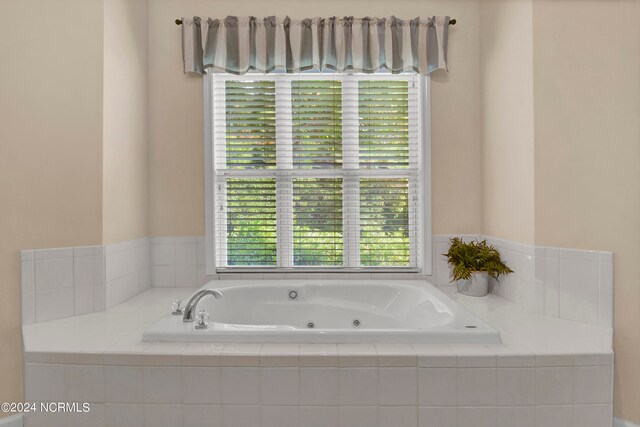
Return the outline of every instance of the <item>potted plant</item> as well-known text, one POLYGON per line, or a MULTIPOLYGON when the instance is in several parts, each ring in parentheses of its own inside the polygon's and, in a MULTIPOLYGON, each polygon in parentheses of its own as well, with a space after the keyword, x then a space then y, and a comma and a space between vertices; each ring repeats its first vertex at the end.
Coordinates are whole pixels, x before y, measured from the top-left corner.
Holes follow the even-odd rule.
POLYGON ((451 282, 457 281, 458 292, 471 296, 485 296, 488 292, 488 277, 492 277, 497 280, 500 275, 505 275, 513 272, 501 259, 500 254, 494 246, 487 244, 486 240, 478 241, 464 242, 460 237, 450 239, 450 247, 447 253, 442 255, 447 257, 448 263, 453 267, 452 272, 452 278, 451 282))

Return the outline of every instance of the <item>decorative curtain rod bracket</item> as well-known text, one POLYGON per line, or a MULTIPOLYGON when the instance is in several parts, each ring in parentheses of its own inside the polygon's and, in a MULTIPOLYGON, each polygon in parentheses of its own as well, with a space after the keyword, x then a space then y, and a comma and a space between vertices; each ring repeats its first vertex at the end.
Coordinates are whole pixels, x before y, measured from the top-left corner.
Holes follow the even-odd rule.
MULTIPOLYGON (((456 25, 457 21, 455 18, 451 18, 449 22, 449 25, 456 25)), ((176 19, 175 22, 176 25, 182 25, 182 20, 180 19, 176 19)))

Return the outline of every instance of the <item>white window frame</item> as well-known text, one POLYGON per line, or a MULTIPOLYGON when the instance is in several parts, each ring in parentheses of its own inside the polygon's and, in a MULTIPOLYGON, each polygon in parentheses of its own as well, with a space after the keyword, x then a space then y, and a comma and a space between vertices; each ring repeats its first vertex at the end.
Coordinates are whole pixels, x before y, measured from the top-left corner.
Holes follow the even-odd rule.
MULTIPOLYGON (((214 79, 231 80, 238 80, 240 76, 208 73, 203 78, 204 121, 205 205, 205 234, 206 275, 213 275, 223 272, 253 272, 268 273, 335 272, 339 273, 352 272, 374 273, 395 272, 410 272, 425 275, 432 275, 432 223, 431 196, 432 192, 431 173, 431 153, 430 80, 429 76, 420 76, 420 102, 418 106, 419 125, 421 141, 418 141, 422 165, 418 179, 422 182, 421 206, 418 207, 418 219, 417 230, 423 237, 417 241, 418 254, 417 267, 354 267, 359 260, 358 252, 353 250, 344 253, 344 267, 295 267, 291 266, 273 267, 244 267, 220 268, 216 266, 215 200, 216 178, 214 172, 214 123, 213 119, 214 105, 214 79)), ((318 80, 336 78, 334 74, 308 74, 294 75, 293 79, 300 78, 318 80)), ((344 235, 345 245, 354 245, 358 239, 353 236, 344 235)), ((262 74, 250 74, 244 77, 255 80, 271 78, 262 74)), ((366 76, 375 79, 389 78, 390 74, 379 73, 366 76)), ((345 180, 350 176, 347 172, 343 174, 343 186, 346 190, 345 180)), ((349 209, 345 206, 342 215, 347 215, 349 209)), ((279 244, 278 257, 282 256, 283 252, 279 244)), ((348 75, 339 77, 348 81, 348 75)), ((349 169, 346 160, 343 169, 349 169)), ((293 245, 283 245, 292 250, 293 245)), ((343 133, 346 126, 343 119, 343 133)), ((281 82, 286 80, 275 80, 281 82)), ((281 130, 277 128, 277 133, 281 130)))

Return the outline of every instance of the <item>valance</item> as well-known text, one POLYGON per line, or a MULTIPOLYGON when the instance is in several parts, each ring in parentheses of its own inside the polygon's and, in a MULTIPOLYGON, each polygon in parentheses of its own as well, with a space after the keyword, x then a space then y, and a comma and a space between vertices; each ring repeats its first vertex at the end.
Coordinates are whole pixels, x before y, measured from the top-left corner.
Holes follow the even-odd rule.
POLYGON ((182 19, 182 40, 184 73, 222 72, 236 74, 244 74, 250 71, 265 73, 330 72, 351 72, 372 73, 383 71, 394 73, 411 72, 427 74, 439 69, 447 69, 447 42, 450 16, 436 16, 403 20, 393 16, 388 18, 363 18, 343 17, 294 19, 271 16, 264 18, 229 16, 223 19, 203 19, 196 17, 182 19))

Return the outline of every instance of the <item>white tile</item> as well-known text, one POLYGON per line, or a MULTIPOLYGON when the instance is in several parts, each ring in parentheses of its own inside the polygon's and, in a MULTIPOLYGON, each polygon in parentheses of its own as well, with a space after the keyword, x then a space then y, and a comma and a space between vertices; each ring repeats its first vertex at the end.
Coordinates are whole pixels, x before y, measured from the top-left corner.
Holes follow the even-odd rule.
POLYGON ((499 368, 497 375, 497 405, 535 405, 535 368, 499 368))
POLYGON ((566 290, 561 289, 559 295, 559 316, 564 319, 587 323, 597 325, 599 313, 599 301, 598 294, 592 292, 576 293, 572 293, 566 290))
POLYGON ((561 406, 558 405, 554 406, 536 406, 536 427, 563 427, 572 426, 573 411, 571 406, 561 406))
POLYGON ((94 297, 93 304, 94 302, 93 311, 95 312, 102 311, 106 310, 106 283, 97 284, 94 288, 94 297))
POLYGON ((598 323, 599 326, 607 328, 613 328, 613 299, 612 297, 600 295, 598 302, 599 306, 598 323))
POLYGON ((376 368, 340 368, 340 405, 378 405, 378 377, 376 368))
POLYGON ((340 416, 340 420, 339 427, 378 427, 378 413, 376 406, 341 406, 339 410, 340 416))
POLYGON ((379 399, 378 401, 380 405, 416 405, 418 392, 417 383, 417 368, 399 367, 383 367, 378 370, 379 385, 378 388, 379 399))
POLYGON ((251 366, 255 367, 260 366, 260 353, 262 344, 256 343, 231 343, 224 346, 221 356, 221 365, 230 367, 251 366))
POLYGON ((73 287, 73 258, 67 258, 45 259, 35 261, 35 287, 37 291, 41 291, 73 287))
POLYGON ((338 368, 330 367, 322 367, 320 368, 300 368, 300 401, 302 405, 339 405, 339 372, 338 368))
POLYGON ((154 244, 152 247, 152 261, 154 266, 167 265, 175 265, 175 248, 173 243, 169 243, 167 244, 154 244))
POLYGON ((419 368, 418 373, 418 392, 419 400, 418 404, 422 406, 455 406, 457 403, 457 369, 453 368, 419 368))
POLYGON ((457 427, 457 407, 418 407, 418 423, 419 427, 457 427))
POLYGON ((195 265, 175 265, 175 286, 195 286, 197 283, 197 269, 195 265))
POLYGON ((301 406, 300 408, 301 426, 306 427, 331 427, 339 425, 339 406, 301 406))
POLYGON ((183 400, 184 404, 216 404, 221 403, 221 376, 219 367, 182 367, 182 374, 183 400))
POLYGON ((574 354, 538 354, 535 356, 536 360, 536 366, 541 367, 553 367, 574 366, 574 354))
POLYGON ((497 406, 497 427, 535 427, 536 417, 535 406, 515 406, 503 407, 497 406))
POLYGON ((96 402, 100 403, 105 401, 105 393, 104 370, 102 365, 75 365, 71 364, 66 366, 66 376, 67 398, 69 401, 82 402, 96 402))
POLYGON ((143 402, 143 392, 142 369, 140 366, 110 366, 108 365, 104 367, 106 401, 110 403, 139 403, 143 402))
POLYGON ((602 261, 599 265, 599 291, 600 295, 613 296, 613 264, 608 262, 602 263, 602 261))
POLYGON ((35 293, 21 293, 21 312, 22 324, 25 325, 35 322, 35 293))
MULTIPOLYGON (((182 409, 182 405, 175 404, 171 405, 165 404, 162 405, 144 404, 144 411, 145 427, 183 427, 182 409)), ((188 427, 192 426, 184 426, 188 427)))
POLYGON ((574 355, 574 364, 577 366, 584 366, 607 365, 613 365, 613 352, 601 352, 603 353, 579 354, 574 355))
POLYGON ((64 364, 37 364, 27 363, 25 366, 25 400, 30 402, 39 401, 65 401, 66 397, 66 369, 64 364))
POLYGON ((73 255, 73 248, 50 248, 46 249, 36 249, 34 252, 35 256, 35 260, 49 259, 60 258, 71 258, 73 255))
POLYGON ((22 250, 21 249, 20 254, 21 261, 33 261, 35 257, 35 251, 33 250, 22 250))
MULTIPOLYGON (((24 425, 27 427, 67 427, 66 418, 65 414, 54 414, 39 412, 33 412, 24 414, 24 425)), ((19 425, 22 426, 22 423, 19 425)), ((19 421, 23 421, 22 419, 19 421)))
POLYGON ((222 424, 222 408, 218 405, 183 405, 183 423, 185 427, 220 427, 222 424))
POLYGON ((555 287, 545 287, 545 298, 544 296, 545 304, 545 309, 544 313, 547 315, 556 317, 559 316, 559 292, 557 286, 555 287))
POLYGON ((260 407, 256 405, 223 405, 222 410, 222 423, 223 427, 251 427, 260 425, 260 407))
POLYGON ((260 409, 261 427, 300 427, 300 408, 297 406, 262 406, 260 409))
POLYGON ((106 411, 107 427, 145 427, 144 416, 144 406, 138 403, 136 404, 106 404, 106 411))
POLYGON ((396 427, 417 427, 418 420, 417 407, 415 406, 380 406, 378 410, 378 425, 381 427, 391 426, 396 427))
POLYGON ((106 278, 105 275, 105 259, 104 255, 97 255, 93 257, 94 285, 104 282, 106 278))
POLYGON ((613 370, 612 366, 579 366, 574 368, 574 403, 581 404, 608 404, 612 402, 613 392, 613 370))
POLYGON ((559 285, 561 290, 565 290, 572 294, 589 293, 599 293, 599 266, 597 261, 593 261, 565 258, 560 258, 560 280, 559 285))
POLYGON ((465 368, 463 369, 458 369, 457 388, 457 400, 459 406, 464 406, 496 405, 496 397, 497 385, 496 387, 497 376, 495 368, 465 368))
POLYGON ((85 287, 74 288, 74 315, 80 315, 94 312, 94 286, 87 286, 85 287))
POLYGON ((74 308, 74 301, 73 288, 65 288, 63 289, 41 291, 37 291, 35 295, 35 320, 39 322, 73 316, 74 308))
MULTIPOLYGON (((259 368, 247 367, 221 367, 222 389, 222 402, 226 404, 243 404, 248 405, 260 403, 260 381, 259 368)), ((224 408, 223 410, 223 420, 224 418, 224 408)))
POLYGON ((21 261, 21 293, 31 293, 35 292, 35 264, 33 260, 27 261, 21 261))
POLYGON ((567 367, 541 367, 536 369, 536 405, 556 405, 569 404, 573 403, 573 368, 567 367))
POLYGON ((417 366, 417 355, 415 350, 410 344, 375 344, 376 351, 378 356, 378 366, 399 367, 413 367, 417 366))
POLYGON ((175 286, 175 266, 158 266, 154 265, 152 268, 152 286, 165 287, 175 286))
POLYGON ((143 366, 143 401, 146 403, 161 403, 166 404, 182 402, 182 397, 181 368, 177 367, 165 367, 143 366))
POLYGON ((299 373, 298 368, 284 367, 264 367, 260 369, 260 386, 261 390, 260 403, 263 405, 299 405, 299 373))
POLYGON ((495 407, 459 407, 457 416, 458 418, 458 427, 495 427, 497 423, 497 412, 495 407))
POLYGON ((292 367, 299 365, 299 359, 300 347, 298 344, 280 343, 264 343, 260 351, 260 362, 261 366, 279 366, 283 367, 287 366, 292 367))
POLYGON ((90 403, 90 411, 85 413, 67 413, 67 427, 106 427, 106 411, 105 404, 101 403, 90 403))
POLYGON ((603 405, 575 405, 573 408, 573 426, 578 427, 611 427, 613 415, 612 414, 612 406, 608 403, 603 405))
POLYGON ((335 367, 339 366, 338 352, 336 344, 322 344, 318 343, 316 344, 300 344, 300 366, 317 367, 335 367))
POLYGON ((94 269, 94 256, 83 256, 81 257, 73 257, 73 277, 74 287, 92 287, 94 283, 95 276, 94 269))
POLYGON ((200 238, 196 244, 197 258, 197 264, 200 265, 205 265, 206 263, 206 249, 205 245, 204 238, 200 238))
POLYGON ((197 265, 197 258, 196 243, 175 243, 175 265, 197 265))
POLYGON ((590 261, 594 262, 599 260, 600 252, 587 250, 576 249, 560 248, 560 258, 570 259, 590 261))
POLYGON ((338 344, 338 350, 340 366, 349 367, 354 367, 377 366, 377 353, 375 347, 371 344, 338 344))

